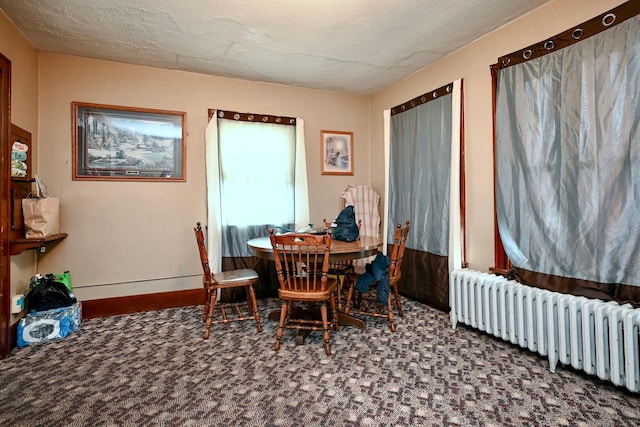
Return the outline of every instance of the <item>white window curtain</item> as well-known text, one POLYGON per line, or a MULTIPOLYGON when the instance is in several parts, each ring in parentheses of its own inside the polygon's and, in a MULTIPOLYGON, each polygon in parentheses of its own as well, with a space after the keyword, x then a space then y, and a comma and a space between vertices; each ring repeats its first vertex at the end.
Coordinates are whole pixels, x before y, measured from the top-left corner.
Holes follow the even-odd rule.
POLYGON ((505 251, 515 266, 531 271, 604 283, 640 284, 640 17, 636 17, 556 52, 502 69, 499 73, 496 103, 496 194, 498 225, 505 251))
POLYGON ((218 118, 215 112, 206 129, 206 167, 208 222, 208 245, 212 272, 220 271, 222 257, 244 257, 253 255, 245 243, 252 238, 264 236, 269 228, 282 226, 301 228, 309 223, 308 193, 303 119, 296 119, 296 126, 218 118))

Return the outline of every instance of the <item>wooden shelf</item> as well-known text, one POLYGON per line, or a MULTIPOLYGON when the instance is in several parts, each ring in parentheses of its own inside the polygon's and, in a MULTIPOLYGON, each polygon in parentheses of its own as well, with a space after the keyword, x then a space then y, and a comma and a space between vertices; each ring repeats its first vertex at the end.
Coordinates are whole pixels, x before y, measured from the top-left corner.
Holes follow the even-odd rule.
POLYGON ((23 177, 18 177, 12 176, 10 181, 11 201, 10 253, 12 255, 17 255, 26 250, 37 249, 41 253, 46 252, 47 248, 56 244, 67 237, 67 233, 61 233, 55 234, 42 238, 25 238, 25 231, 21 200, 29 196, 32 190, 32 183, 36 181, 32 176, 31 162, 32 154, 31 133, 11 123, 11 143, 18 141, 28 146, 29 148, 26 161, 27 169, 27 176, 23 177))
POLYGON ((58 233, 42 238, 32 238, 10 239, 10 251, 11 255, 17 255, 23 252, 24 250, 37 249, 41 252, 45 252, 48 245, 52 245, 57 243, 67 237, 67 233, 58 233))

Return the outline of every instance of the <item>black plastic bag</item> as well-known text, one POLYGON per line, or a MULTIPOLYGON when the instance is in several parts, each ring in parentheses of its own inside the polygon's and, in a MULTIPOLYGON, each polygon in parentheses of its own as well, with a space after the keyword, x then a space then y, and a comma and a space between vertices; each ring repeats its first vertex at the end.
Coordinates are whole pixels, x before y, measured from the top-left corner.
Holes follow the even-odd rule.
POLYGON ((43 277, 35 277, 31 279, 30 290, 25 297, 25 314, 34 311, 43 311, 58 308, 71 306, 77 302, 75 295, 71 293, 65 284, 57 281, 53 274, 48 274, 43 277))
POLYGON ((359 237, 359 229, 356 222, 354 207, 351 204, 342 210, 334 222, 336 225, 332 230, 332 239, 349 242, 356 241, 359 237))

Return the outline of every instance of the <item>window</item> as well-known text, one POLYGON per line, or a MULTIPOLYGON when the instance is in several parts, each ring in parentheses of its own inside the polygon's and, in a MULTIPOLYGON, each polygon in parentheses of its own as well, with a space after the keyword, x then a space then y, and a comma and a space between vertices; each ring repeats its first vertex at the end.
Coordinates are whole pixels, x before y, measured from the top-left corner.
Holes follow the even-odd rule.
POLYGON ((214 110, 209 110, 210 120, 206 133, 206 157, 209 253, 217 257, 209 261, 213 272, 221 271, 221 257, 248 257, 252 255, 246 243, 252 238, 266 236, 270 228, 283 227, 289 228, 300 227, 309 221, 305 150, 304 141, 304 127, 302 119, 214 110))
POLYGON ((241 227, 270 225, 275 226, 294 227, 295 127, 268 123, 245 122, 225 119, 218 119, 220 177, 222 222, 228 226, 241 227))

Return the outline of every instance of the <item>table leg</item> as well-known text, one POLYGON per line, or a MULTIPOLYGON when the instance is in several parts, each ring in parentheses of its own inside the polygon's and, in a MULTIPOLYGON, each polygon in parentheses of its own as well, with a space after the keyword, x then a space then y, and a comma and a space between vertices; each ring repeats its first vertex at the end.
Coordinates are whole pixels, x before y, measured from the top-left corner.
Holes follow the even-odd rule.
POLYGON ((344 313, 339 311, 338 314, 338 322, 340 326, 350 326, 358 328, 362 330, 366 330, 366 324, 363 320, 353 316, 344 313))

